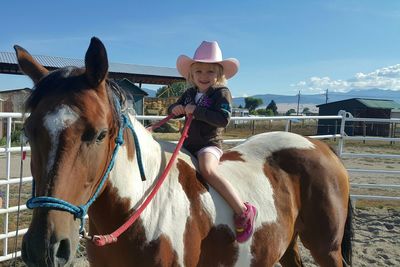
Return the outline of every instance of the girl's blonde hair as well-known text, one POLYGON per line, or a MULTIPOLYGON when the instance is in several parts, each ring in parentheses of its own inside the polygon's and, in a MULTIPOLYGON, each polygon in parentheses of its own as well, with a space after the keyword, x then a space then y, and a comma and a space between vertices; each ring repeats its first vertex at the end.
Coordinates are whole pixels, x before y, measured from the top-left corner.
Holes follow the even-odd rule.
POLYGON ((192 87, 195 86, 194 80, 192 72, 193 68, 193 66, 201 64, 207 64, 212 66, 217 75, 217 80, 215 84, 217 86, 226 86, 227 82, 227 81, 223 72, 223 66, 217 63, 210 63, 196 62, 191 65, 189 73, 187 80, 187 83, 188 87, 192 87))

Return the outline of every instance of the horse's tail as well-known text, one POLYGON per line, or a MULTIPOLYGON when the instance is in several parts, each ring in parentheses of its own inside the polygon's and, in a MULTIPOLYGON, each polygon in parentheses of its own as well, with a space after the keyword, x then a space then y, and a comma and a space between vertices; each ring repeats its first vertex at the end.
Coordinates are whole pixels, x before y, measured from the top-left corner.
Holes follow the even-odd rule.
POLYGON ((345 226, 344 233, 341 246, 341 251, 343 259, 345 263, 345 266, 352 266, 352 248, 353 230, 352 221, 353 213, 353 209, 350 198, 349 197, 348 204, 348 208, 346 221, 345 226))

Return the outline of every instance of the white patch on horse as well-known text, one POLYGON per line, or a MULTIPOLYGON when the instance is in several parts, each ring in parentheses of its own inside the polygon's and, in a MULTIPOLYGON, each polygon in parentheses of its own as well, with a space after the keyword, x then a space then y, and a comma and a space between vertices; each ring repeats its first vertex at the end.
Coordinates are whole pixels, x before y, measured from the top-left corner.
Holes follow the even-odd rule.
MULTIPOLYGON (((110 175, 109 180, 113 187, 117 188, 120 198, 128 198, 132 201, 130 208, 137 209, 148 195, 154 186, 156 181, 164 170, 165 166, 172 154, 175 144, 167 143, 162 143, 163 152, 160 145, 156 142, 145 128, 136 120, 136 119, 131 118, 132 123, 138 138, 142 154, 142 159, 147 180, 143 182, 140 177, 135 154, 134 161, 128 160, 126 147, 122 146, 118 154, 116 163, 110 175), (165 157, 164 161, 161 160, 165 157)), ((178 172, 176 168, 172 168, 168 176, 153 199, 140 216, 144 227, 147 241, 156 240, 162 235, 167 236, 178 256, 178 262, 180 266, 184 266, 184 233, 187 220, 190 215, 190 203, 181 185, 178 180, 178 172)), ((180 155, 180 158, 190 162, 190 158, 186 155, 180 155)))
MULTIPOLYGON (((277 219, 277 210, 274 202, 273 189, 263 171, 266 158, 276 151, 292 148, 299 149, 313 149, 315 145, 305 138, 296 134, 284 132, 271 132, 252 137, 242 144, 231 150, 238 151, 245 162, 241 161, 222 161, 218 170, 222 176, 227 178, 236 189, 238 193, 244 201, 248 201, 256 206, 258 210, 258 216, 255 222, 255 231, 265 223, 274 223, 277 219)), ((202 203, 209 214, 213 223, 217 225, 222 224, 228 225, 234 233, 233 216, 233 211, 225 201, 214 189, 210 188, 209 194, 205 193, 201 195, 202 203)), ((239 256, 235 266, 250 266, 252 258, 251 250, 251 243, 254 241, 252 236, 248 241, 243 244, 239 244, 239 256)))
MULTIPOLYGON (((264 133, 257 135, 251 137, 245 142, 247 147, 251 150, 255 149, 257 157, 261 153, 263 156, 266 153, 273 153, 273 152, 285 149, 311 149, 315 148, 314 144, 307 139, 302 136, 293 133, 287 132, 271 132, 267 133, 264 133)), ((236 147, 239 149, 243 144, 236 147)))
POLYGON ((50 137, 51 143, 50 149, 48 157, 47 168, 47 172, 50 172, 54 164, 56 153, 58 146, 58 141, 60 133, 74 123, 79 117, 77 113, 72 110, 69 106, 65 105, 61 105, 52 112, 47 114, 44 118, 44 126, 47 130, 50 137))

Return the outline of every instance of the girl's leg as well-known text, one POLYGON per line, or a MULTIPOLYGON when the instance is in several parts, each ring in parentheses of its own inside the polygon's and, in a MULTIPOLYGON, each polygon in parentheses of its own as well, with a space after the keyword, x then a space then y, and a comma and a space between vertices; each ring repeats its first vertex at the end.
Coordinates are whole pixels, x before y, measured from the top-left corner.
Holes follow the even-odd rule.
POLYGON ((241 243, 245 242, 252 236, 254 229, 254 224, 258 209, 249 203, 243 203, 237 192, 230 182, 219 175, 217 171, 219 161, 219 157, 210 152, 201 151, 196 155, 198 156, 200 171, 204 179, 224 198, 231 207, 235 213, 234 220, 236 235, 236 240, 241 243))
POLYGON ((228 180, 222 177, 218 174, 217 169, 219 161, 214 154, 207 152, 198 154, 198 158, 200 171, 204 179, 221 195, 234 211, 237 215, 241 215, 246 209, 246 207, 234 188, 228 180))

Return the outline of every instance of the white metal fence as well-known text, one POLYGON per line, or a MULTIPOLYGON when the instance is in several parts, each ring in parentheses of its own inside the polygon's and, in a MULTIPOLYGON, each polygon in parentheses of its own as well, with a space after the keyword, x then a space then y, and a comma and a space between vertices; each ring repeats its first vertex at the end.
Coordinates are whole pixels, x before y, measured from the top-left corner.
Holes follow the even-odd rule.
MULTIPOLYGON (((19 209, 23 211, 27 209, 24 204, 20 206, 11 205, 10 188, 19 184, 21 179, 23 184, 31 183, 33 176, 28 176, 20 177, 20 172, 15 170, 20 168, 20 166, 11 166, 12 156, 17 164, 22 162, 14 159, 21 157, 22 151, 30 151, 30 146, 18 147, 12 146, 12 130, 15 125, 22 120, 22 113, 0 113, 0 127, 5 128, 3 140, 4 144, 0 145, 0 156, 1 166, 0 177, 0 193, 3 200, 3 204, 0 208, 0 219, 2 219, 3 230, 0 234, 0 240, 2 244, 0 254, 0 262, 10 259, 14 256, 11 241, 17 234, 15 230, 10 230, 10 219, 11 214, 15 215, 19 209), (12 175, 12 169, 14 169, 14 173, 12 175)), ((346 140, 368 140, 394 142, 400 142, 400 138, 390 137, 347 136, 345 130, 346 122, 366 121, 370 122, 372 121, 382 123, 400 123, 400 119, 385 119, 353 118, 350 114, 343 111, 334 116, 286 116, 264 117, 233 117, 232 121, 252 121, 285 120, 285 131, 289 131, 292 120, 340 120, 340 133, 327 135, 315 135, 309 137, 320 139, 332 139, 334 138, 338 140, 338 153, 341 158, 373 158, 400 159, 400 154, 349 153, 344 151, 346 140)), ((351 183, 352 188, 381 189, 400 189, 400 184, 379 184, 367 183, 361 184, 351 183)), ((390 196, 359 194, 360 195, 351 194, 353 200, 361 199, 382 200, 400 200, 400 195, 390 196)), ((351 173, 362 172, 381 174, 388 174, 400 176, 400 170, 385 170, 377 169, 371 170, 351 168, 347 170, 351 173)), ((159 120, 163 118, 162 116, 136 116, 140 120, 159 120)), ((223 141, 226 143, 236 143, 245 141, 245 139, 231 139, 223 141)), ((26 233, 27 229, 25 228, 18 231, 18 237, 26 233)), ((20 256, 19 250, 16 256, 20 256)), ((0 138, 2 137, 0 128, 0 138)), ((14 229, 16 225, 12 225, 14 229)))

